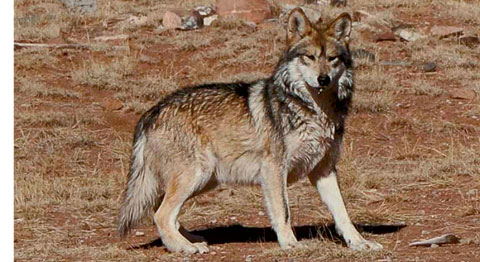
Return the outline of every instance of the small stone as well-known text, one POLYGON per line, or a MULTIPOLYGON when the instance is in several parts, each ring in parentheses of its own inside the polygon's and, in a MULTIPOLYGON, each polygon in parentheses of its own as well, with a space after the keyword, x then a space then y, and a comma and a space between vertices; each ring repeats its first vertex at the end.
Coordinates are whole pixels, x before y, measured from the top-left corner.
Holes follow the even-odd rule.
POLYGON ((472 48, 475 47, 480 44, 480 40, 478 36, 470 34, 466 35, 464 35, 459 37, 459 42, 462 44, 472 48))
POLYGON ((204 26, 208 26, 212 24, 211 23, 217 19, 218 19, 218 15, 215 14, 215 15, 208 16, 203 18, 203 22, 204 26))
POLYGON ((263 216, 266 214, 262 211, 259 211, 258 214, 259 216, 263 216))
POLYGON ((431 233, 430 232, 426 230, 422 230, 421 234, 423 235, 427 235, 431 233))
POLYGON ((163 17, 162 24, 165 29, 175 29, 180 28, 181 24, 182 26, 182 21, 181 17, 174 13, 169 11, 166 11, 163 17))
POLYGON ((426 62, 428 63, 425 63, 421 65, 421 69, 425 72, 434 72, 436 71, 436 67, 437 67, 435 63, 431 62, 426 62))
POLYGON ((213 251, 209 253, 212 255, 216 255, 218 253, 214 251, 213 251))
POLYGON ((135 236, 144 236, 145 234, 145 233, 141 231, 137 231, 136 233, 135 231, 135 236))
POLYGON ((441 38, 443 38, 455 35, 459 35, 463 32, 463 28, 451 26, 433 26, 430 31, 433 34, 431 35, 437 36, 441 38))
POLYGON ((396 41, 396 37, 394 33, 392 31, 388 31, 376 35, 375 37, 375 41, 377 42, 386 41, 396 41))
POLYGON ((456 90, 451 92, 451 98, 456 99, 473 100, 476 96, 475 92, 472 90, 462 89, 458 89, 456 90))
POLYGON ((101 106, 105 109, 109 111, 113 111, 118 110, 122 108, 123 108, 123 103, 117 99, 107 98, 109 99, 106 99, 101 102, 101 106))
POLYGON ((433 248, 437 248, 440 246, 437 244, 431 244, 431 246, 429 247, 433 248))
POLYGON ((237 220, 237 217, 235 216, 233 216, 229 219, 233 220, 237 220))
POLYGON ((417 40, 423 37, 422 36, 422 35, 413 31, 405 29, 399 29, 401 30, 397 30, 396 34, 400 37, 401 40, 412 42, 417 40))

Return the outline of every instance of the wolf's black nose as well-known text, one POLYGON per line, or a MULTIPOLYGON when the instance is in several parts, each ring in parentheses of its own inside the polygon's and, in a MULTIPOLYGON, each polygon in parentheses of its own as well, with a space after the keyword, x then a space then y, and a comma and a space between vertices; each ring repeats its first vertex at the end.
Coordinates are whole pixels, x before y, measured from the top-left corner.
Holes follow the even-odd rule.
POLYGON ((317 80, 321 87, 322 86, 328 86, 330 82, 330 77, 327 75, 320 75, 317 80))

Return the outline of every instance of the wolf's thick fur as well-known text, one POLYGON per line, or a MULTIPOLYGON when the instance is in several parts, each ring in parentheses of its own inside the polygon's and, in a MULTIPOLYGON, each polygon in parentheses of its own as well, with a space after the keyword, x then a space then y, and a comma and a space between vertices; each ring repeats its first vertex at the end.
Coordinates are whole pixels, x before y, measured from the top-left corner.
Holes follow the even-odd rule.
POLYGON ((167 249, 171 251, 191 253, 208 251, 207 245, 184 230, 177 221, 177 216, 184 202, 192 196, 213 188, 220 183, 261 184, 267 209, 281 248, 290 248, 298 245, 290 224, 290 215, 286 185, 307 176, 317 188, 324 202, 332 213, 339 233, 343 236, 348 246, 354 249, 380 249, 381 245, 364 239, 353 226, 349 218, 338 187, 335 167, 339 157, 345 121, 353 92, 353 67, 348 44, 351 27, 351 18, 346 12, 327 24, 320 22, 312 24, 300 9, 294 9, 289 17, 287 32, 287 50, 270 78, 251 83, 212 84, 178 90, 168 96, 144 114, 137 125, 133 144, 132 163, 123 205, 119 217, 119 230, 123 237, 138 220, 162 198, 161 204, 154 216, 159 234, 167 249))

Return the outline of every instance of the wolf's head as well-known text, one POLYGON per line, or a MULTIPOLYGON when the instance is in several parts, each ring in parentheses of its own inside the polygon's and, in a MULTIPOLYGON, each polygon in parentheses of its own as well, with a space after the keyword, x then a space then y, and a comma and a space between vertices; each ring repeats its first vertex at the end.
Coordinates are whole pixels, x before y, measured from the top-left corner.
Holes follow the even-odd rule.
MULTIPOLYGON (((341 82, 346 80, 351 82, 351 79, 343 79, 347 73, 346 71, 352 67, 352 62, 348 45, 352 22, 349 13, 343 13, 328 23, 323 23, 320 19, 315 23, 310 22, 304 13, 300 8, 293 9, 288 17, 287 36, 287 51, 279 66, 283 68, 288 75, 288 82, 302 82, 311 88, 319 92, 330 86, 341 86, 341 82)), ((341 90, 338 90, 341 99, 341 90)))

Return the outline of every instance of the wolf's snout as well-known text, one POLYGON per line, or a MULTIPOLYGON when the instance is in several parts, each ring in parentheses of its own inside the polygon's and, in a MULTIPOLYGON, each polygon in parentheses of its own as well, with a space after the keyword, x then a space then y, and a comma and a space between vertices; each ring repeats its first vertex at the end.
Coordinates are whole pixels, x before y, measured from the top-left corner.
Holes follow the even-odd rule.
POLYGON ((328 86, 330 83, 330 77, 327 75, 320 75, 318 78, 318 82, 320 86, 328 86))

